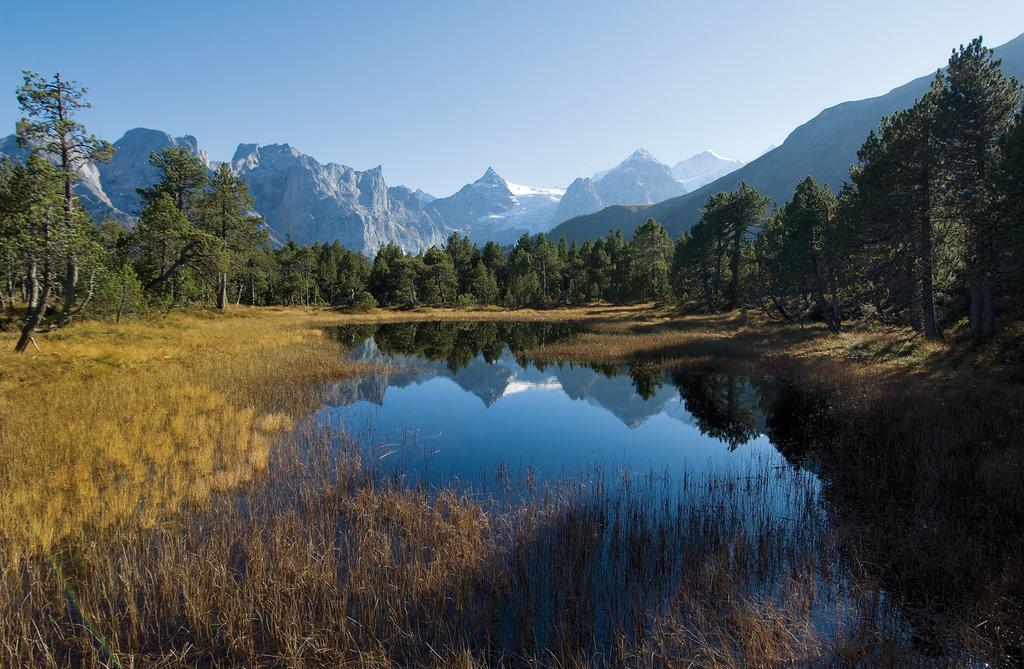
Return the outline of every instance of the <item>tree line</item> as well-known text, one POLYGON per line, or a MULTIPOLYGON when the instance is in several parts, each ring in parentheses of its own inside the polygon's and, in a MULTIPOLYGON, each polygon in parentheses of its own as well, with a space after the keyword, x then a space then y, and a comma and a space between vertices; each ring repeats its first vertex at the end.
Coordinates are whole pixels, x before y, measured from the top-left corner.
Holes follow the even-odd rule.
POLYGON ((848 181, 837 195, 809 177, 797 185, 792 200, 769 212, 767 199, 743 183, 737 192, 714 195, 706 202, 700 222, 678 241, 674 263, 676 296, 695 308, 709 312, 745 305, 759 307, 774 318, 790 321, 817 320, 838 333, 844 320, 871 320, 911 326, 931 339, 943 339, 944 329, 965 319, 975 337, 993 336, 998 313, 1017 319, 1024 315, 1024 125, 1021 83, 1004 75, 1000 63, 979 38, 954 51, 945 71, 938 71, 928 92, 910 108, 885 117, 863 144, 848 181))
POLYGON ((508 249, 490 241, 481 247, 456 232, 443 245, 412 254, 389 242, 370 259, 337 243, 273 244, 264 221, 255 215, 246 184, 223 164, 213 171, 185 147, 169 147, 149 158, 160 179, 139 193, 143 205, 134 228, 109 219, 94 225, 73 191, 86 166, 110 158, 114 147, 90 134, 75 116, 89 106, 80 83, 26 72, 16 97, 25 116, 17 125, 17 141, 30 154, 24 162, 0 160, 0 310, 22 318, 17 350, 25 350, 37 330, 64 326, 78 315, 118 320, 127 315, 206 304, 371 306, 490 305, 546 307, 594 302, 675 301, 685 308, 707 312, 754 307, 782 321, 821 321, 837 333, 845 321, 869 319, 912 326, 930 338, 941 339, 945 328, 965 318, 978 338, 993 335, 998 314, 1024 315, 1024 129, 1021 84, 1003 75, 1000 63, 979 39, 956 50, 927 93, 910 108, 884 118, 863 144, 848 181, 837 195, 809 177, 797 185, 792 199, 778 208, 749 185, 709 197, 698 223, 674 243, 660 223, 648 219, 628 239, 618 232, 580 244, 526 233, 508 249))

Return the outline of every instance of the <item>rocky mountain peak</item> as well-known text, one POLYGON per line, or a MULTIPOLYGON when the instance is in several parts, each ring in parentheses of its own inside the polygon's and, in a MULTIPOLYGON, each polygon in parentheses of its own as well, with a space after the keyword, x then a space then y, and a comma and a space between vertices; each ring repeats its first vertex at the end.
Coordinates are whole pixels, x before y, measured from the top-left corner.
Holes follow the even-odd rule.
POLYGON ((623 163, 638 162, 651 162, 660 164, 660 161, 652 154, 644 148, 639 148, 633 152, 623 163))
POLYGON ((507 182, 492 167, 488 167, 484 174, 473 183, 476 185, 491 186, 507 189, 507 182))

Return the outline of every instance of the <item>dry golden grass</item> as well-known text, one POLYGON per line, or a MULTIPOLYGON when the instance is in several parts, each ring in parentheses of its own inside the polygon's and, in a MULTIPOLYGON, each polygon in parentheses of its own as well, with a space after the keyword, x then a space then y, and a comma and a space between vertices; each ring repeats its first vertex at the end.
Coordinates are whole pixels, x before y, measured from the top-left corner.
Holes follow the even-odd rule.
POLYGON ((214 491, 228 489, 266 467, 271 440, 290 425, 307 398, 295 389, 355 371, 314 325, 313 316, 280 311, 246 311, 233 316, 177 315, 113 325, 91 322, 51 334, 39 342, 44 353, 14 354, 4 339, 0 362, 0 536, 44 549, 73 533, 87 533, 126 518, 148 525, 184 503, 205 500, 214 491))

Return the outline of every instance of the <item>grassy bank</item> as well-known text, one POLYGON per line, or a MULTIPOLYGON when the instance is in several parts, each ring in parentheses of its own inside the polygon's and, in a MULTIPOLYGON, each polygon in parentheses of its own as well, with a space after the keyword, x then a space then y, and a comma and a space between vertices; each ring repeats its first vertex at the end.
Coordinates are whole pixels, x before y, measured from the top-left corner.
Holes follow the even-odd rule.
POLYGON ((86 323, 40 338, 41 354, 0 353, 0 611, 0 666, 129 666, 638 666, 892 666, 963 661, 967 654, 996 661, 1012 653, 1021 625, 1024 433, 1016 388, 1009 380, 963 383, 969 368, 993 351, 923 343, 902 332, 858 332, 833 338, 809 328, 780 328, 744 316, 684 317, 652 307, 595 307, 551 311, 441 310, 360 313, 272 309, 174 315, 113 325, 86 323), (768 417, 769 436, 788 454, 822 476, 821 491, 799 470, 762 468, 665 485, 656 478, 625 491, 612 485, 614 472, 592 472, 583 483, 534 490, 519 503, 505 507, 461 489, 433 492, 402 487, 366 467, 355 444, 326 433, 298 420, 317 403, 317 383, 358 373, 323 327, 416 319, 592 320, 589 331, 530 352, 539 359, 640 365, 682 376, 693 370, 725 374, 767 372, 801 389, 783 400, 797 410, 768 417), (778 477, 793 477, 781 521, 760 513, 778 477))

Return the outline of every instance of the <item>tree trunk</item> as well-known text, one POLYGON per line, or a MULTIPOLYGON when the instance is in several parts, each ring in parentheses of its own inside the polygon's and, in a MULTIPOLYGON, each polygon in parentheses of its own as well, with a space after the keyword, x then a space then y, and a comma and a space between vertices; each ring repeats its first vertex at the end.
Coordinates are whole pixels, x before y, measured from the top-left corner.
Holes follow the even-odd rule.
MULTIPOLYGON (((71 148, 68 144, 66 135, 62 135, 60 152, 61 166, 64 179, 63 190, 64 232, 67 241, 71 241, 74 236, 73 230, 74 226, 73 218, 74 198, 73 187, 75 166, 71 148)), ((78 275, 79 271, 77 257, 72 247, 69 251, 63 290, 63 306, 58 322, 58 326, 65 324, 71 317, 77 298, 78 275)), ((62 122, 66 120, 66 111, 64 107, 63 84, 59 74, 56 75, 59 117, 62 122)))
POLYGON ((981 287, 981 337, 985 338, 989 338, 993 336, 995 331, 994 316, 994 282, 991 274, 986 273, 982 278, 981 287))
POLYGON ((39 293, 38 268, 35 259, 31 259, 28 264, 26 275, 26 282, 24 288, 24 296, 27 309, 31 310, 36 308, 38 304, 39 293))
POLYGON ((926 338, 940 341, 944 339, 943 333, 937 322, 934 303, 933 272, 931 254, 931 240, 929 234, 926 241, 927 249, 922 252, 921 259, 922 268, 920 286, 920 296, 923 330, 926 338))
POLYGON ((122 270, 121 293, 118 308, 115 319, 115 323, 119 323, 123 314, 126 297, 127 287, 127 282, 122 270))
MULTIPOLYGON (((45 281, 38 301, 36 305, 28 310, 15 351, 22 354, 32 339, 33 332, 39 323, 46 307, 46 302, 48 299, 50 290, 49 281, 45 281)), ((34 286, 32 290, 37 290, 34 286)))
POLYGON ((227 276, 225 272, 218 274, 217 284, 216 305, 219 310, 225 310, 227 299, 227 276))
POLYGON ((821 276, 820 272, 816 272, 814 284, 814 295, 816 306, 829 330, 834 333, 839 333, 838 323, 835 322, 831 309, 826 301, 825 294, 825 281, 821 276))
POLYGON ((58 326, 65 325, 72 317, 75 304, 77 300, 77 291, 79 280, 79 268, 76 256, 73 252, 69 256, 67 261, 65 278, 63 284, 63 304, 61 312, 57 322, 58 326))
POLYGON ((729 309, 736 309, 739 305, 739 276, 741 253, 741 245, 742 237, 740 224, 735 221, 732 243, 732 252, 730 260, 730 268, 731 274, 729 292, 729 309))

